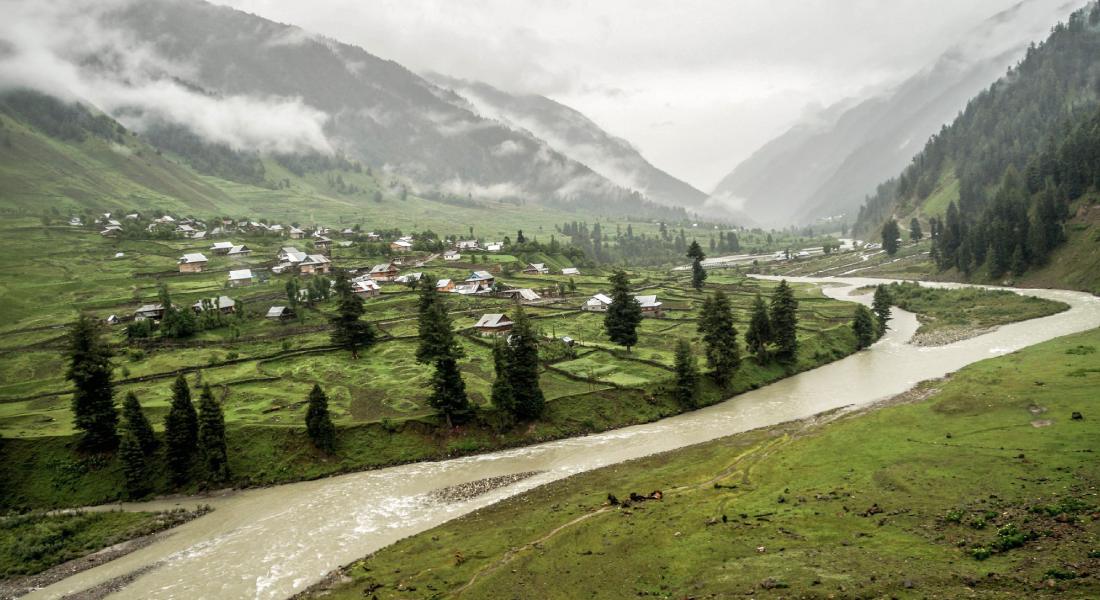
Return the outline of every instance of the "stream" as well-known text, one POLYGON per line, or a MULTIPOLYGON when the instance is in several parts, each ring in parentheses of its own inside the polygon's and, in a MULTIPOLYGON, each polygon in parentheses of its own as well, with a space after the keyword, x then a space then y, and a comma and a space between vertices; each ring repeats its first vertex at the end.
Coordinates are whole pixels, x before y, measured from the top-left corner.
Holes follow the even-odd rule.
MULTIPOLYGON (((1007 325, 984 335, 939 347, 920 347, 907 343, 918 327, 916 316, 895 308, 890 331, 870 349, 699 410, 650 423, 596 434, 438 462, 424 462, 212 497, 166 500, 122 505, 125 510, 157 510, 208 503, 216 510, 184 525, 142 549, 34 592, 26 598, 59 598, 151 565, 156 565, 110 597, 115 598, 234 599, 239 598, 280 599, 301 591, 334 569, 399 540, 524 491, 584 471, 842 407, 858 407, 899 394, 923 380, 940 377, 973 362, 1010 352, 1050 339, 1100 326, 1100 299, 1079 291, 1012 289, 1018 293, 1066 302, 1072 309, 1048 317, 1007 325), (432 491, 477 480, 526 472, 537 474, 472 498, 446 501, 432 491)), ((834 298, 869 303, 869 296, 849 296, 856 287, 885 281, 859 278, 786 278, 790 281, 826 283, 825 293, 834 298)), ((930 284, 942 288, 959 284, 930 284)))

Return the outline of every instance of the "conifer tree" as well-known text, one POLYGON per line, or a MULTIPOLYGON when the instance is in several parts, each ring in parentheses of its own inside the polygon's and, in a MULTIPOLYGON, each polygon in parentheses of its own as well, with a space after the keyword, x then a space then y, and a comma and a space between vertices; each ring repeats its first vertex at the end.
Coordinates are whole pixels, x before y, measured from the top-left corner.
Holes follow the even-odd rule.
POLYGON ((360 349, 369 347, 375 342, 376 334, 372 324, 360 319, 364 313, 363 300, 354 293, 346 273, 342 272, 337 275, 336 290, 338 301, 336 315, 329 319, 334 329, 331 333, 331 340, 334 344, 350 351, 353 359, 358 359, 360 349))
POLYGON ((676 347, 674 367, 675 376, 674 395, 678 403, 684 406, 692 407, 696 406, 696 399, 699 381, 699 372, 695 357, 690 344, 687 340, 679 339, 676 347))
POLYGON ((165 419, 165 435, 167 466, 173 483, 178 485, 186 482, 193 459, 197 450, 198 434, 198 417, 191 399, 190 389, 184 376, 180 374, 173 383, 172 398, 168 414, 165 419))
POLYGON ((82 314, 73 325, 69 335, 67 379, 73 382, 74 387, 71 405, 76 428, 82 432, 79 445, 82 450, 93 452, 104 452, 114 450, 118 445, 118 416, 113 399, 112 365, 110 361, 112 354, 110 348, 102 338, 100 325, 94 318, 82 314))
POLYGON ((889 288, 885 285, 879 283, 874 292, 872 309, 876 317, 876 338, 884 335, 888 327, 887 324, 891 317, 891 305, 893 301, 889 288))
POLYGON ((157 443, 153 429, 148 419, 144 413, 136 395, 132 392, 128 392, 125 397, 123 408, 124 427, 136 440, 144 454, 149 454, 156 448, 157 443))
POLYGON ((911 241, 916 242, 920 241, 923 237, 923 234, 920 222, 915 216, 910 221, 909 237, 911 241))
POLYGON ((882 242, 883 248, 889 256, 894 256, 899 249, 898 240, 900 236, 900 231, 896 220, 891 218, 884 225, 882 231, 882 242))
POLYGON ((705 345, 705 354, 710 373, 717 384, 723 387, 728 384, 740 364, 740 354, 731 306, 728 298, 724 292, 717 290, 704 301, 698 324, 698 330, 702 335, 705 345))
POLYGON ((611 341, 627 348, 629 353, 631 347, 637 344, 637 327, 642 318, 641 307, 630 293, 628 276, 623 270, 616 270, 609 280, 612 286, 610 296, 612 302, 606 313, 604 321, 605 328, 611 341))
POLYGON ((455 359, 451 357, 445 357, 435 360, 435 369, 432 380, 432 392, 428 400, 429 404, 437 410, 443 413, 447 421, 448 427, 453 427, 455 418, 464 415, 469 411, 469 405, 464 382, 455 359))
POLYGON ((491 402, 496 409, 510 416, 514 416, 516 411, 516 402, 510 379, 510 367, 511 349, 504 340, 498 339, 493 346, 493 359, 495 376, 491 391, 491 402))
POLYGON ((852 325, 856 337, 857 349, 863 349, 870 346, 876 339, 876 332, 877 328, 871 311, 865 306, 861 304, 856 308, 852 325))
POLYGON ((336 431, 329 412, 327 396, 319 385, 315 383, 308 397, 308 405, 305 419, 309 438, 318 449, 330 454, 335 451, 336 431))
POLYGON ((221 406, 215 399, 209 385, 204 385, 200 395, 199 412, 198 449, 207 475, 210 481, 217 482, 226 481, 229 477, 229 473, 224 415, 221 406))
POLYGON ((118 454, 122 467, 127 496, 132 499, 140 498, 149 492, 150 488, 149 481, 147 454, 142 448, 140 443, 136 436, 130 431, 128 426, 124 426, 121 433, 118 454))
POLYGON ((537 336, 530 319, 521 307, 517 307, 512 330, 507 342, 510 353, 508 363, 508 377, 514 400, 515 416, 520 419, 535 419, 541 416, 545 406, 545 399, 539 384, 539 361, 537 336))
POLYGON ((746 343, 750 352, 754 354, 761 363, 767 358, 767 347, 773 338, 771 323, 767 306, 761 295, 757 293, 754 302, 749 327, 746 333, 746 343))
POLYGON ((447 312, 447 304, 442 294, 435 291, 435 281, 426 275, 421 280, 420 295, 418 301, 418 335, 419 343, 416 353, 416 361, 423 364, 430 364, 441 358, 449 357, 456 359, 463 357, 463 352, 455 337, 450 317, 447 312))
POLYGON ((692 259, 692 285, 695 290, 701 290, 707 277, 707 274, 701 263, 705 256, 702 249, 696 240, 693 240, 687 251, 687 257, 692 259))
POLYGON ((796 357, 798 345, 797 336, 797 311, 798 303, 794 296, 793 291, 784 278, 775 290, 772 297, 770 319, 774 341, 777 347, 777 355, 784 360, 792 360, 796 357))

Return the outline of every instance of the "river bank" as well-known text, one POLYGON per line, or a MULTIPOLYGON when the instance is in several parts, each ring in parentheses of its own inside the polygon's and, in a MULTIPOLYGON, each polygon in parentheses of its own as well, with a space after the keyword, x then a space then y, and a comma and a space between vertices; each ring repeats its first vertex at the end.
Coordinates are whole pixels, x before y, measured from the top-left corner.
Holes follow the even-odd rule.
MULTIPOLYGON (((52 598, 83 589, 154 563, 162 565, 120 591, 118 597, 148 598, 194 596, 281 598, 300 591, 340 564, 345 564, 405 537, 548 482, 607 465, 849 405, 861 405, 902 392, 921 380, 937 377, 970 363, 1100 324, 1100 307, 1094 298, 1070 292, 1044 291, 1036 293, 1072 304, 1070 312, 1007 326, 987 335, 941 348, 918 348, 907 343, 918 324, 914 315, 899 311, 887 336, 871 349, 706 408, 659 421, 599 434, 439 462, 420 463, 265 489, 243 491, 209 501, 218 510, 179 529, 174 536, 116 561, 62 582, 34 596, 52 598), (443 504, 430 500, 432 490, 525 471, 541 471, 538 475, 467 501, 443 504)), ((853 287, 874 282, 837 280, 827 293, 841 298, 853 287)), ((157 503, 127 507, 149 509, 157 503)))

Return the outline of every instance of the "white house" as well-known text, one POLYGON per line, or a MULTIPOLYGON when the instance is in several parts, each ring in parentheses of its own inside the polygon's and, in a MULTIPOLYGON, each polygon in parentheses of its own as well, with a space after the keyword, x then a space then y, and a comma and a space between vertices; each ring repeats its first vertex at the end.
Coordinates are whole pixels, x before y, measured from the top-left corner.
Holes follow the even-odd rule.
POLYGON ((569 275, 571 276, 576 275, 580 275, 579 269, 575 267, 567 267, 562 269, 562 275, 569 275))
POLYGON ((459 261, 462 257, 460 253, 456 251, 452 250, 444 251, 443 257, 445 261, 459 261))
POLYGON ((234 246, 233 242, 223 241, 215 242, 210 248, 211 251, 216 254, 228 254, 229 252, 234 246))
POLYGON ((251 269, 244 269, 242 270, 232 270, 229 272, 228 279, 232 286, 246 286, 252 284, 253 276, 251 269))
POLYGON ((588 311, 601 312, 605 312, 612 303, 612 299, 608 296, 602 293, 598 293, 590 298, 583 306, 582 309, 588 311))

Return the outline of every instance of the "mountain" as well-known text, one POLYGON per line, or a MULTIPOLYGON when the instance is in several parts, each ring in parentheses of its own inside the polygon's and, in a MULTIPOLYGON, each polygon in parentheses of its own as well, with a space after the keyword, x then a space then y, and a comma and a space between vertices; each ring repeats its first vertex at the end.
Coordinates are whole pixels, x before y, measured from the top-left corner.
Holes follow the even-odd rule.
MULTIPOLYGON (((685 217, 685 211, 652 203, 640 191, 621 186, 530 133, 475 113, 465 99, 428 81, 396 63, 376 57, 362 49, 226 7, 195 0, 158 0, 91 5, 85 14, 60 9, 41 25, 41 37, 21 36, 20 43, 34 38, 56 61, 37 75, 17 71, 25 87, 84 102, 100 109, 163 150, 184 156, 198 171, 254 184, 264 183, 262 156, 323 156, 349 159, 408 181, 424 196, 495 199, 567 209, 578 206, 666 218, 685 217)), ((6 51, 19 61, 21 48, 0 47, 0 60, 6 51)), ((307 167, 317 161, 292 159, 297 165, 307 167)))
POLYGON ((501 122, 514 129, 530 132, 535 137, 545 141, 556 151, 590 167, 595 171, 619 186, 644 193, 649 199, 662 204, 687 207, 693 210, 702 210, 707 194, 653 166, 627 141, 609 134, 580 112, 543 96, 512 94, 484 83, 453 78, 431 72, 425 76, 437 84, 452 91, 467 101, 462 106, 485 118, 501 122))
POLYGON ((1062 0, 1044 0, 1021 3, 989 19, 940 56, 934 63, 891 90, 860 100, 846 100, 823 111, 767 143, 723 178, 713 191, 711 202, 739 206, 761 222, 774 226, 808 222, 844 214, 852 216, 875 185, 904 168, 926 140, 959 112, 970 98, 991 83, 1025 52, 1027 45, 1072 8, 1062 0))

